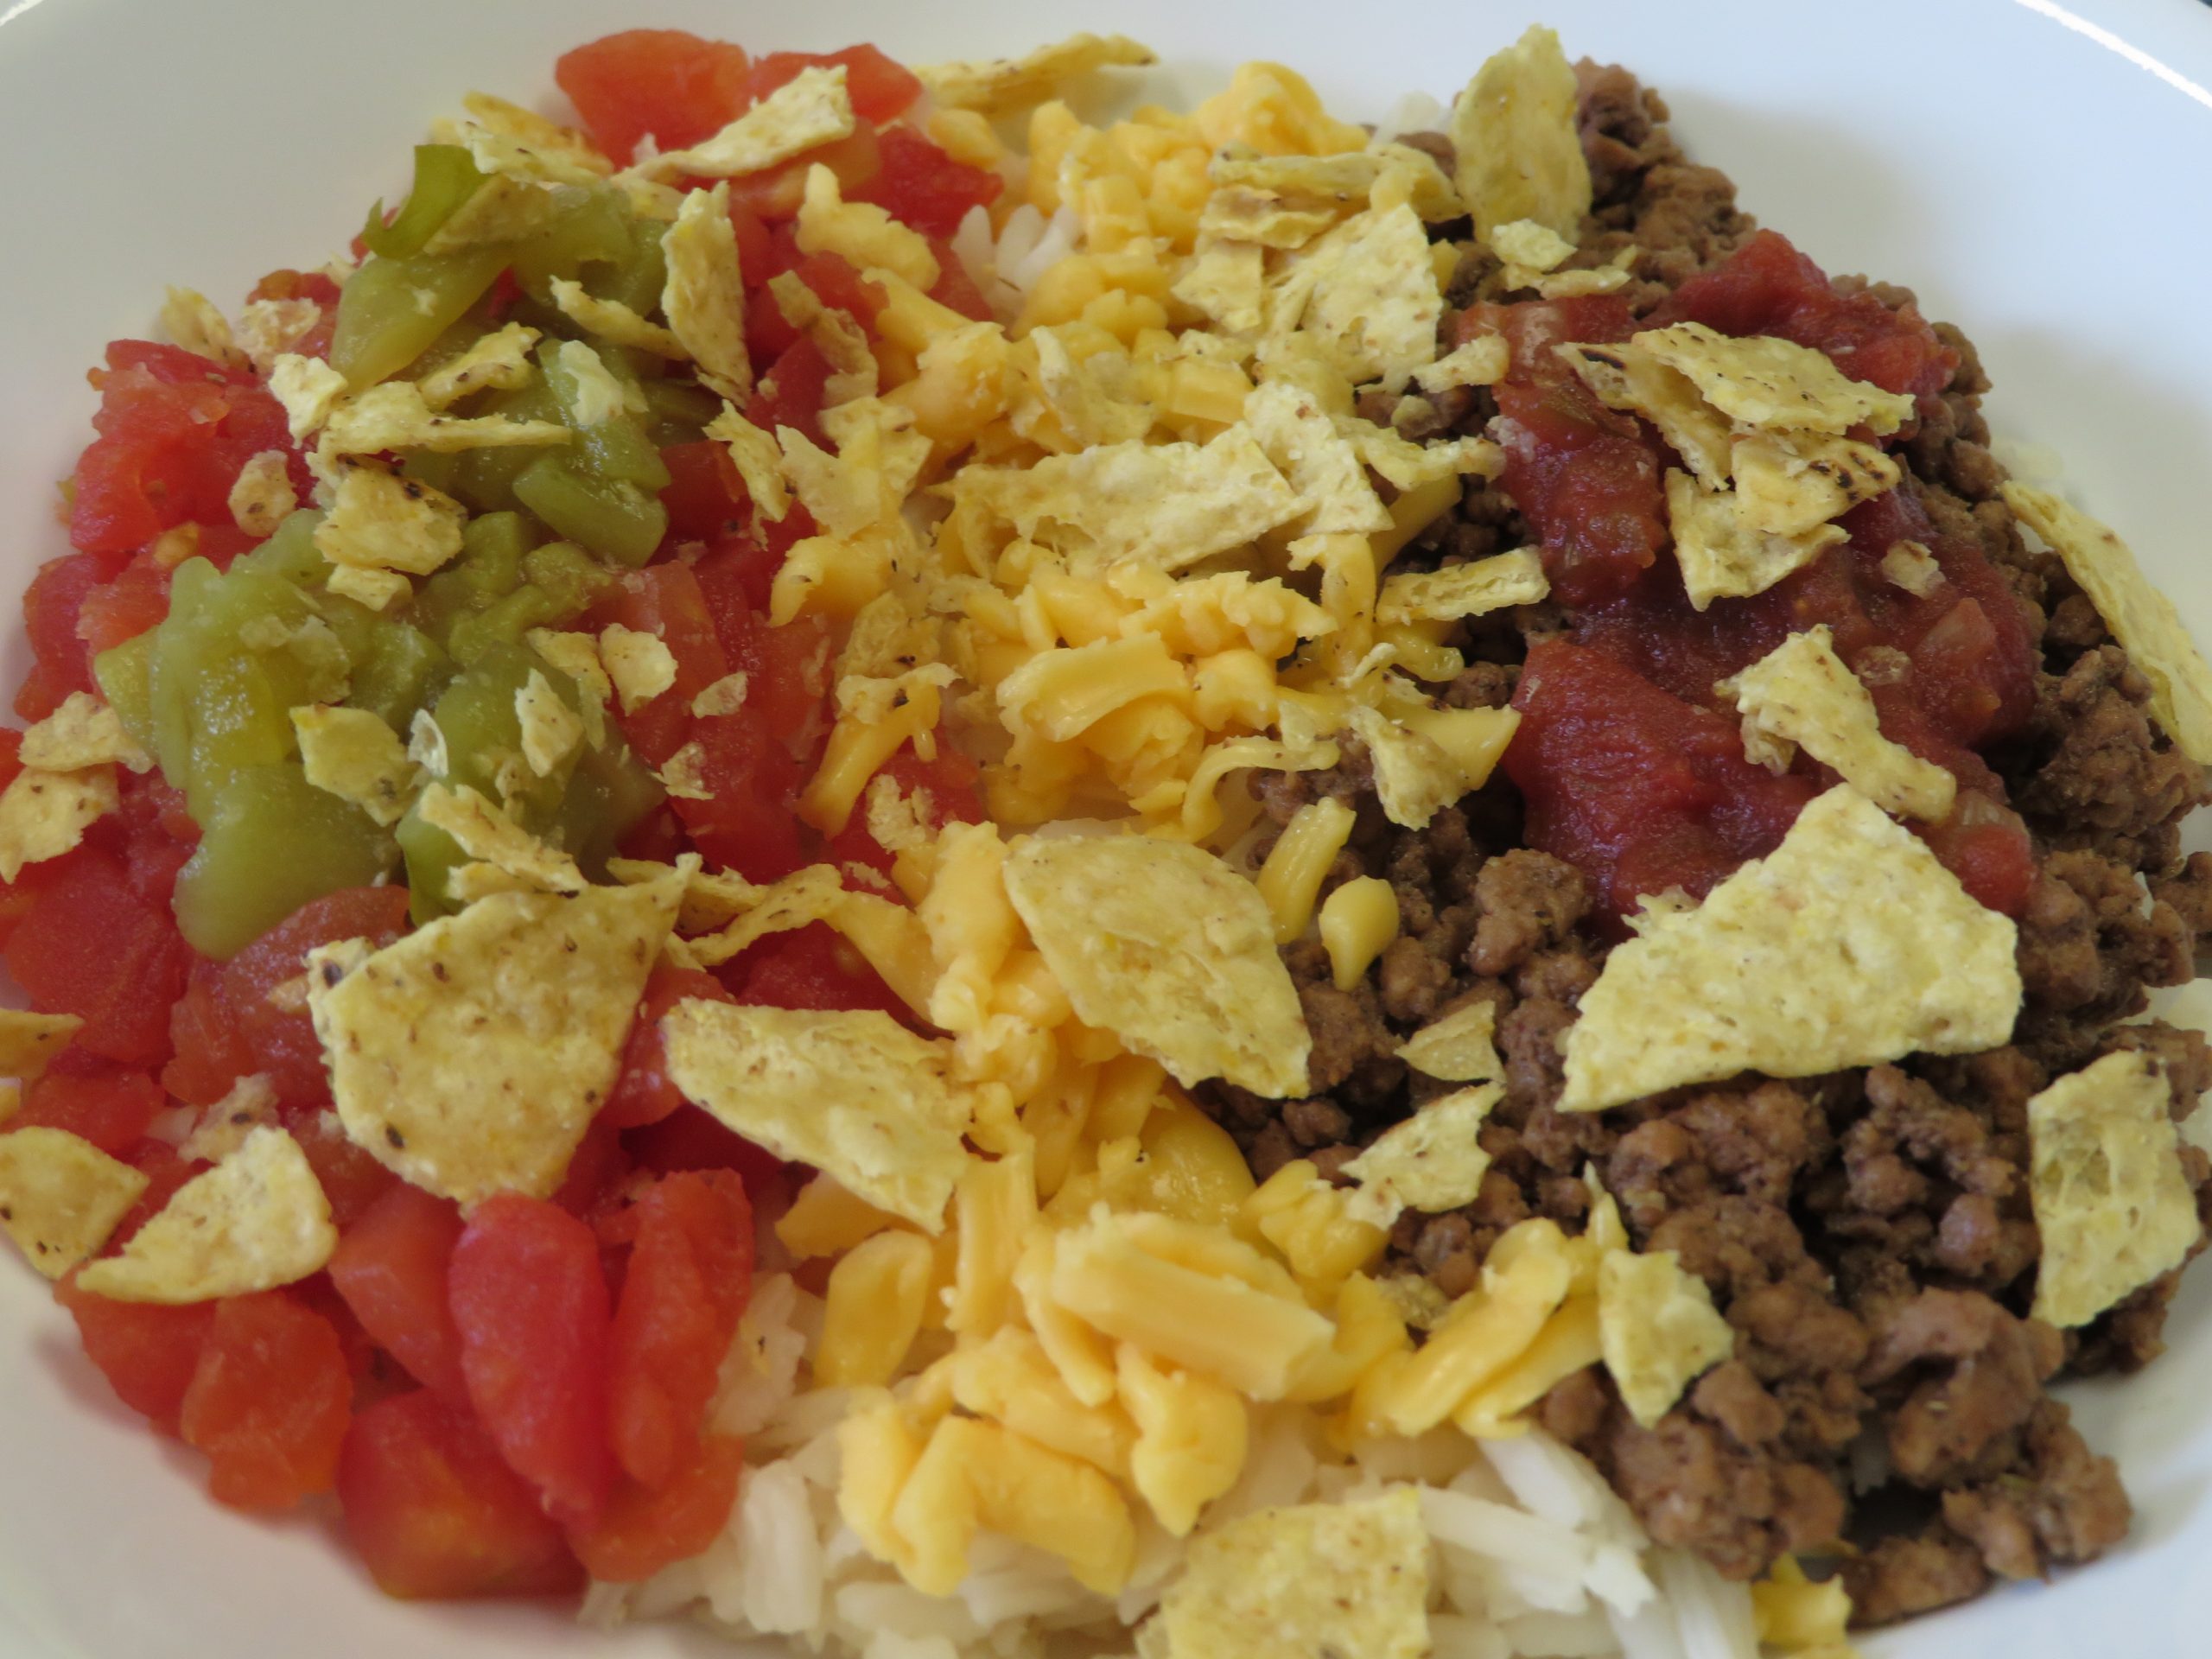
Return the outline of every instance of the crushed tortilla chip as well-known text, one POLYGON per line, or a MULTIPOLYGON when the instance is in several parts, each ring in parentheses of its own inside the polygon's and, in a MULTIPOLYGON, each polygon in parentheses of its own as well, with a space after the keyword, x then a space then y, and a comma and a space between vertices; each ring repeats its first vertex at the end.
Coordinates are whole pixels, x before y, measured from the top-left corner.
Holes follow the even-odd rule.
POLYGON ((287 454, 281 448, 257 452, 244 462, 229 492, 226 505, 240 532, 257 538, 265 538, 299 503, 290 480, 287 454))
POLYGON ((1767 656, 1715 687, 1716 694, 1733 699, 1750 734, 1755 733, 1783 748, 1801 747, 1887 812, 1935 822, 1948 815, 1956 793, 1956 779, 1944 769, 1920 758, 1882 734, 1872 696, 1834 651, 1832 631, 1824 624, 1790 635, 1767 656))
POLYGON ((1631 342, 1637 349, 1689 378, 1704 398, 1725 418, 1745 427, 1766 430, 1808 430, 1840 435, 1862 424, 1881 436, 1895 432, 1914 413, 1915 399, 1847 376, 1823 353, 1776 336, 1726 336, 1700 323, 1685 322, 1637 334, 1631 342))
POLYGON ((1592 201, 1592 183, 1577 125, 1578 82, 1554 29, 1531 25, 1515 44, 1488 59, 1453 102, 1449 129, 1457 157, 1456 182, 1473 219, 1476 236, 1486 244, 1497 226, 1531 219, 1565 238, 1573 238, 1592 201))
POLYGON ((1264 323, 1266 300, 1264 251, 1259 237, 1232 229, 1220 232, 1198 251, 1170 290, 1175 297, 1208 318, 1222 334, 1234 335, 1257 334, 1264 323))
POLYGON ((2112 530, 2052 493, 2008 480, 2002 487, 2003 499, 2018 518, 2058 553, 2069 573, 2088 595, 2103 621, 2152 686, 2151 706, 2159 722, 2183 753, 2201 765, 2212 765, 2212 669, 2196 648, 2170 600, 2145 578, 2133 554, 2112 530))
POLYGON ((480 336, 454 358, 423 376, 415 383, 428 409, 439 412, 481 390, 515 390, 527 384, 535 372, 530 353, 540 337, 538 331, 520 323, 512 323, 480 336))
POLYGON ((1386 578, 1377 599, 1374 619, 1382 626, 1446 620, 1484 614, 1510 607, 1537 603, 1550 592, 1539 557, 1532 550, 1522 549, 1430 572, 1409 572, 1386 578))
POLYGON ((1894 489, 1903 476, 1898 463, 1875 445, 1826 434, 1794 432, 1738 434, 1732 448, 1732 470, 1742 518, 1754 530, 1784 536, 1804 534, 1857 505, 1894 489))
POLYGON ((1503 334, 1487 334, 1471 337, 1434 362, 1414 370, 1413 379, 1422 391, 1433 394, 1458 387, 1474 387, 1492 385, 1504 378, 1510 365, 1510 347, 1503 334))
POLYGON ((34 1125, 0 1136, 0 1224, 39 1274, 57 1280, 101 1248, 149 1185, 148 1176, 66 1130, 34 1125))
POLYGON ((1248 394, 1243 405, 1244 420, 1268 458, 1306 501, 1306 512, 1295 524, 1299 534, 1372 533, 1389 530, 1393 521, 1368 479, 1360 456, 1316 401, 1294 385, 1269 381, 1248 394))
POLYGON ((1440 1080, 1465 1083, 1497 1081, 1503 1077, 1503 1068, 1494 1046, 1496 1003, 1479 998, 1448 1013, 1420 1029, 1395 1052, 1396 1057, 1423 1075, 1440 1080))
POLYGON ((1605 1253, 1598 1265, 1598 1313, 1601 1355, 1625 1405, 1638 1425, 1648 1429, 1667 1413, 1696 1376, 1734 1351, 1734 1331, 1714 1306, 1706 1281, 1682 1270, 1677 1252, 1667 1250, 1637 1254, 1617 1249, 1605 1253))
POLYGON ((663 1017, 660 1027, 669 1077, 680 1090, 732 1129, 787 1160, 810 1164, 870 1205, 935 1233, 969 1158, 961 1141, 969 1116, 967 1100, 948 1080, 949 1046, 923 1039, 875 1010, 814 1012, 685 1000, 663 1017))
POLYGON ((239 1077, 222 1098, 206 1106, 190 1133, 177 1148, 179 1156, 188 1161, 219 1163, 240 1149, 255 1128, 279 1125, 279 1097, 270 1078, 258 1072, 239 1077))
POLYGON ((709 800, 715 796, 705 778, 705 746, 695 738, 678 747, 656 771, 655 775, 671 799, 709 800))
POLYGON ((499 244, 519 241, 542 232, 557 217, 561 208, 552 186, 542 181, 496 173, 484 181, 430 235, 421 251, 433 257, 499 244))
POLYGON ((66 1014, 42 1014, 15 1009, 0 1009, 0 1077, 31 1082, 42 1076, 48 1062, 63 1050, 84 1022, 79 1015, 66 1014))
MULTIPOLYGON (((1575 243, 1548 226, 1534 219, 1523 219, 1496 226, 1489 234, 1488 244, 1493 252, 1510 267, 1517 267, 1533 278, 1551 271, 1575 252, 1575 243)), ((1526 286, 1529 283, 1513 283, 1510 286, 1526 286)))
POLYGON ((509 142, 544 162, 549 172, 563 181, 586 182, 611 175, 613 165, 581 130, 568 127, 494 95, 473 91, 462 101, 476 129, 509 142), (567 168, 575 177, 559 172, 567 168))
POLYGON ((122 1301, 183 1304, 274 1289, 316 1274, 327 1262, 339 1240, 328 1202, 309 1161, 294 1137, 282 1128, 257 1127, 232 1154, 181 1187, 117 1255, 86 1266, 77 1282, 86 1292, 122 1301))
POLYGON ((73 690, 53 712, 28 728, 22 734, 18 757, 23 766, 52 772, 71 772, 108 764, 120 764, 140 774, 152 770, 153 760, 124 730, 114 709, 91 693, 73 690))
POLYGON ((727 179, 756 173, 855 132, 856 124, 843 64, 807 67, 712 136, 690 148, 664 153, 640 164, 636 170, 657 181, 683 177, 727 179))
POLYGON ((1407 1210, 1433 1214, 1457 1209, 1477 1198, 1491 1158, 1478 1144, 1478 1132, 1503 1091, 1503 1084, 1492 1081, 1426 1101, 1411 1116, 1391 1127, 1344 1166, 1344 1173, 1359 1185, 1346 1210, 1353 1218, 1387 1229, 1407 1210))
POLYGON ((327 592, 353 601, 372 611, 381 612, 411 595, 413 589, 409 577, 398 572, 386 569, 347 566, 333 567, 325 582, 327 592))
POLYGON ((1324 1654, 1351 1659, 1420 1659, 1432 1649, 1427 1611, 1430 1546, 1416 1488, 1402 1484, 1377 1497, 1264 1509, 1193 1538, 1182 1572, 1162 1596, 1158 1619, 1166 1635, 1160 1659, 1311 1659, 1324 1654))
POLYGON ((550 293, 557 309, 587 332, 610 345, 643 352, 675 361, 689 360, 690 353, 667 327, 647 320, 626 303, 594 297, 573 279, 553 278, 550 293))
POLYGON ((348 387, 345 378, 321 359, 287 353, 276 357, 268 376, 268 389, 286 410, 289 434, 296 443, 303 442, 325 425, 348 387))
POLYGON ((99 766, 67 772, 50 772, 27 766, 0 793, 0 882, 14 882, 25 867, 55 858, 77 847, 89 826, 118 808, 120 798, 113 766, 99 766))
POLYGON ((408 757, 435 778, 446 777, 450 770, 449 753, 442 732, 428 709, 417 709, 411 721, 407 750, 408 757))
POLYGON ((1762 593, 1848 537, 1841 526, 1826 523, 1802 535, 1784 537, 1758 531, 1744 518, 1741 499, 1732 490, 1707 490, 1687 474, 1669 469, 1665 477, 1668 511, 1685 588, 1694 608, 1702 612, 1718 597, 1748 597, 1762 593))
POLYGON ((2007 1042, 2023 997, 2012 920, 1976 903, 1923 843, 1847 785, 1840 785, 1806 806, 1776 851, 1726 877, 1695 910, 1646 912, 1638 937, 1615 946, 1565 1039, 1563 1111, 1595 1111, 1684 1084, 1720 1080, 1749 1070, 1788 1078, 1894 1060, 1910 1053, 1967 1053, 2007 1042))
POLYGON ((417 575, 432 574, 460 553, 467 513, 460 503, 431 486, 369 465, 346 468, 338 479, 328 514, 313 533, 315 545, 333 564, 391 570, 417 575))
POLYGON ((335 1107, 349 1136, 409 1182, 466 1204, 507 1189, 543 1198, 557 1187, 574 1150, 615 1083, 637 1001, 677 912, 683 880, 675 873, 634 887, 588 888, 571 899, 536 893, 493 893, 372 954, 356 939, 309 952, 310 1006, 330 1069, 335 1107))
POLYGON ((584 738, 584 725, 540 671, 532 669, 513 698, 524 761, 539 778, 550 776, 576 751, 584 738))
POLYGON ((629 714, 667 692, 676 683, 677 667, 672 651, 657 635, 612 623, 599 635, 599 654, 607 677, 618 695, 624 712, 629 714))
POLYGON ((1401 390, 1414 372, 1433 361, 1443 303, 1423 222, 1409 206, 1369 211, 1338 226, 1294 256, 1272 288, 1271 340, 1295 333, 1343 378, 1356 385, 1378 380, 1387 391, 1401 390))
POLYGON ((2078 1327, 2186 1260, 2200 1236, 2196 1205, 2179 1156, 2179 1138, 2170 1112, 2171 1094, 2161 1062, 2143 1051, 2122 1049, 2055 1082, 2028 1101, 2027 1112, 2031 1147, 2030 1196, 2043 1248, 2033 1315, 2063 1329, 2078 1327))
POLYGON ((749 687, 749 677, 745 671, 737 670, 711 683, 694 696, 690 710, 696 718, 723 717, 737 714, 745 706, 749 687))
POLYGON ((1007 894, 1082 1020, 1113 1032, 1134 1050, 1159 1060, 1185 1086, 1217 1076, 1269 1098, 1287 1098, 1305 1091, 1311 1043, 1295 990, 1274 949, 1273 920, 1256 888, 1204 849, 1150 836, 1029 838, 1007 855, 1004 877, 1007 894))
POLYGON ((381 454, 385 451, 421 448, 437 454, 481 448, 541 447, 569 443, 574 435, 564 423, 550 421, 518 421, 495 416, 464 417, 432 410, 418 386, 410 382, 391 381, 372 387, 332 408, 323 429, 318 452, 333 455, 381 454))
POLYGON ((745 334, 745 295, 736 244, 728 229, 728 185, 723 181, 709 190, 691 190, 662 240, 668 269, 661 304, 671 330, 696 365, 701 382, 732 403, 742 404, 752 391, 753 375, 745 334))
POLYGON ((575 418, 582 426, 595 426, 632 412, 632 391, 612 372, 598 353, 583 341, 563 340, 554 349, 556 359, 575 384, 575 418))
POLYGON ((236 333, 238 344, 253 366, 265 376, 272 374, 276 359, 319 323, 323 311, 315 301, 305 299, 249 301, 240 314, 236 333))
POLYGON ((1376 709, 1355 703, 1349 711, 1349 724, 1370 750, 1377 801, 1390 822, 1408 829, 1424 829, 1440 810, 1460 799, 1471 785, 1466 772, 1435 740, 1403 726, 1376 709))
MULTIPOLYGON (((763 887, 751 887, 742 894, 730 889, 721 895, 731 902, 731 913, 725 921, 708 924, 719 931, 690 939, 691 949, 705 966, 713 967, 735 957, 757 940, 772 933, 791 931, 833 918, 844 897, 842 879, 834 866, 815 863, 763 887)), ((702 904, 714 901, 701 878, 694 878, 693 887, 702 904)), ((684 920, 688 926, 700 909, 687 893, 684 920)))
POLYGON ((1638 414, 1650 422, 1702 484, 1713 491, 1726 487, 1732 464, 1731 424, 1709 404, 1688 377, 1662 362, 1633 342, 1624 343, 1567 343, 1554 347, 1556 353, 1607 407, 1638 414))
POLYGON ((705 435, 724 443, 745 486, 749 500, 763 519, 779 524, 789 512, 791 498, 783 474, 781 454, 773 437, 750 422, 736 410, 727 406, 704 429, 705 435))
POLYGON ((1939 563, 1924 543, 1903 539, 1888 548, 1878 565, 1884 577, 1896 586, 1917 597, 1927 598, 1938 590, 1947 580, 1939 563))
POLYGON ((221 311, 197 290, 168 286, 159 319, 170 340, 183 349, 226 367, 238 367, 246 362, 221 311))
POLYGON ((1190 442, 1116 444, 1045 458, 1025 468, 969 465, 952 484, 956 499, 976 503, 1014 526, 1023 537, 1065 552, 1077 573, 1090 574, 1126 560, 1173 571, 1249 542, 1297 516, 1303 499, 1272 466, 1247 425, 1230 426, 1203 447, 1190 442))
POLYGON ((422 821, 448 834, 469 858, 489 863, 534 887, 556 893, 576 893, 587 885, 573 859, 527 831, 474 788, 433 783, 425 788, 415 804, 414 811, 422 821))
POLYGON ((1141 67, 1156 63, 1156 54, 1149 48, 1123 35, 1101 36, 1084 31, 1019 58, 948 62, 917 67, 914 71, 939 107, 998 115, 1052 98, 1062 83, 1103 67, 1141 67))
POLYGON ((308 704, 289 711, 308 784, 353 803, 379 825, 396 823, 409 810, 422 780, 421 772, 391 727, 371 710, 308 704))

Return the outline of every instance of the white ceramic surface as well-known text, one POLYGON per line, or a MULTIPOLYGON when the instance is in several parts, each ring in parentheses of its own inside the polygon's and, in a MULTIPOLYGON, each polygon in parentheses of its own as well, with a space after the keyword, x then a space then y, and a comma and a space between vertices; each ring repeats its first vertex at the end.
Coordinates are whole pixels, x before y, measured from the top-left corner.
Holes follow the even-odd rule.
MULTIPOLYGON (((1965 325, 1998 384, 1990 414, 2005 434, 2059 450, 2082 499, 2123 531, 2199 632, 2212 639, 2212 589, 2198 529, 2212 509, 2212 334, 2203 310, 2212 222, 2202 181, 2212 136, 2212 10, 2175 0, 1862 0, 1846 9, 1788 0, 1461 0, 1339 6, 1292 0, 1127 0, 1084 10, 978 0, 951 7, 824 0, 798 9, 751 0, 379 0, 343 7, 324 0, 0 0, 0 589, 12 596, 38 562, 66 550, 50 508, 93 406, 82 377, 109 337, 146 331, 164 283, 188 283, 232 304, 264 269, 315 264, 345 244, 372 197, 404 188, 406 146, 472 86, 545 101, 557 52, 610 29, 665 22, 759 46, 823 48, 873 38, 910 61, 1020 48, 1075 27, 1116 28, 1154 42, 1166 59, 1148 92, 1173 101, 1204 94, 1241 58, 1274 56, 1308 72, 1340 114, 1374 118, 1409 87, 1446 97, 1484 55, 1538 16, 1560 28, 1571 52, 1627 62, 1668 94, 1686 145, 1737 178, 1745 205, 1836 271, 1866 270, 1917 288, 1929 313, 1965 325)), ((315 1518, 260 1523, 218 1510, 201 1494, 191 1455, 154 1441, 99 1383, 38 1281, 0 1261, 0 1659, 267 1659, 728 1651, 681 1630, 587 1634, 543 1608, 410 1608, 379 1599, 315 1518)), ((2173 1323, 2173 1352, 2140 1380, 2072 1391, 2092 1443, 2119 1454, 2140 1512, 2134 1538, 2109 1560, 2049 1587, 2015 1589, 1866 1644, 1883 1659, 2175 1659, 2212 1649, 2212 1275, 2198 1274, 2173 1323)), ((0 625, 0 682, 13 687, 28 658, 18 628, 0 625)))

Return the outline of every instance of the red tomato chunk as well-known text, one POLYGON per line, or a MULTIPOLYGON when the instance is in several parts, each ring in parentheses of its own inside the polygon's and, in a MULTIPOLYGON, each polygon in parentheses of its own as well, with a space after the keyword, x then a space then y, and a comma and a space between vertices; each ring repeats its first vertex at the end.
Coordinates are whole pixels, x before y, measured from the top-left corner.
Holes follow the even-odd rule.
POLYGON ((168 1434, 178 1433, 180 1415, 214 1319, 215 1305, 205 1303, 174 1306, 117 1301, 79 1290, 73 1274, 55 1285, 55 1298, 71 1314, 87 1356, 122 1402, 168 1434))
POLYGON ((347 1228, 328 1267, 331 1281, 369 1337, 420 1383, 454 1404, 465 1407, 468 1397, 461 1363, 461 1338, 448 1303, 448 1264, 464 1228, 457 1205, 401 1183, 391 1187, 347 1228))
POLYGON ((741 48, 673 29, 637 29, 606 36, 563 54, 556 63, 555 78, 598 146, 619 163, 629 164, 639 140, 650 134, 662 151, 688 148, 709 137, 740 115, 753 99, 748 83, 749 57, 741 48))
POLYGON ((637 1582, 706 1549, 728 1522, 742 1468, 743 1441, 731 1437, 712 1437, 701 1441, 679 1470, 658 1490, 629 1483, 619 1489, 597 1522, 588 1528, 571 1529, 570 1542, 593 1579, 611 1582, 637 1582))
POLYGON ((210 1492, 221 1503, 247 1510, 279 1510, 333 1487, 351 1413, 353 1382, 338 1334, 330 1322, 283 1291, 227 1299, 218 1304, 181 1409, 181 1438, 210 1457, 210 1492))

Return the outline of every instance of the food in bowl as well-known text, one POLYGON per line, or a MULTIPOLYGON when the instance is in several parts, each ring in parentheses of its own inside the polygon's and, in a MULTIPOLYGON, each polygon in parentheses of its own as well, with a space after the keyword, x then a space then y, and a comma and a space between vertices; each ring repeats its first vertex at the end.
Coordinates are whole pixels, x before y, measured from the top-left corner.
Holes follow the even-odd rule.
POLYGON ((2212 859, 2179 850, 2212 757, 2212 671, 2113 533, 1992 454, 1972 346, 1894 288, 1827 276, 1675 147, 1659 99, 1534 29, 1442 106, 1371 130, 1337 119, 1291 69, 1249 63, 1198 109, 1086 123, 1060 94, 1151 60, 1120 37, 911 72, 870 48, 761 56, 668 30, 613 35, 560 60, 581 129, 479 94, 416 152, 412 187, 329 266, 265 276, 237 316, 173 292, 165 343, 116 342, 67 504, 70 542, 25 596, 35 656, 0 794, 0 930, 31 1009, 5 1018, 0 1223, 48 1279, 115 1394, 206 1459, 211 1494, 247 1510, 331 1503, 376 1582, 403 1598, 575 1594, 595 1621, 672 1614, 871 1658, 1136 1649, 1150 1656, 1841 1653, 1847 1623, 1882 1624, 2100 1554, 2126 1535, 2127 1497, 2045 1384, 2152 1360, 2212 1166, 2179 1131, 2212 1074, 2201 1036, 2138 1015, 2212 925, 2212 859))

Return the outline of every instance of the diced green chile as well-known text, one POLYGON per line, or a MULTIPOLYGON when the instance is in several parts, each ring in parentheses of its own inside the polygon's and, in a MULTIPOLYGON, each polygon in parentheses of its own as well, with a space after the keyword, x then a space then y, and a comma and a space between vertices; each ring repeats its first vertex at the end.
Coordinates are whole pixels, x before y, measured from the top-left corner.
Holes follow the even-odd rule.
POLYGON ((371 884, 391 868, 397 849, 393 837, 347 801, 308 784, 297 761, 245 766, 232 772, 195 818, 203 832, 197 849, 177 878, 174 906, 181 931, 196 952, 219 960, 230 957, 308 902, 333 891, 371 884))
POLYGON ((486 247, 440 256, 418 255, 404 258, 372 257, 351 275, 342 289, 329 362, 357 391, 385 379, 412 364, 482 296, 509 263, 512 252, 505 247, 486 247))
POLYGON ((372 207, 361 238, 371 253, 384 258, 405 259, 420 253, 431 237, 485 181, 486 176, 474 164, 467 150, 458 145, 427 144, 416 146, 413 182, 402 210, 387 226, 381 198, 372 207))
POLYGON ((532 462, 513 482, 515 499, 560 535, 613 562, 632 568, 645 564, 659 544, 667 529, 667 512, 656 495, 627 480, 601 479, 570 461, 548 455, 532 462))

